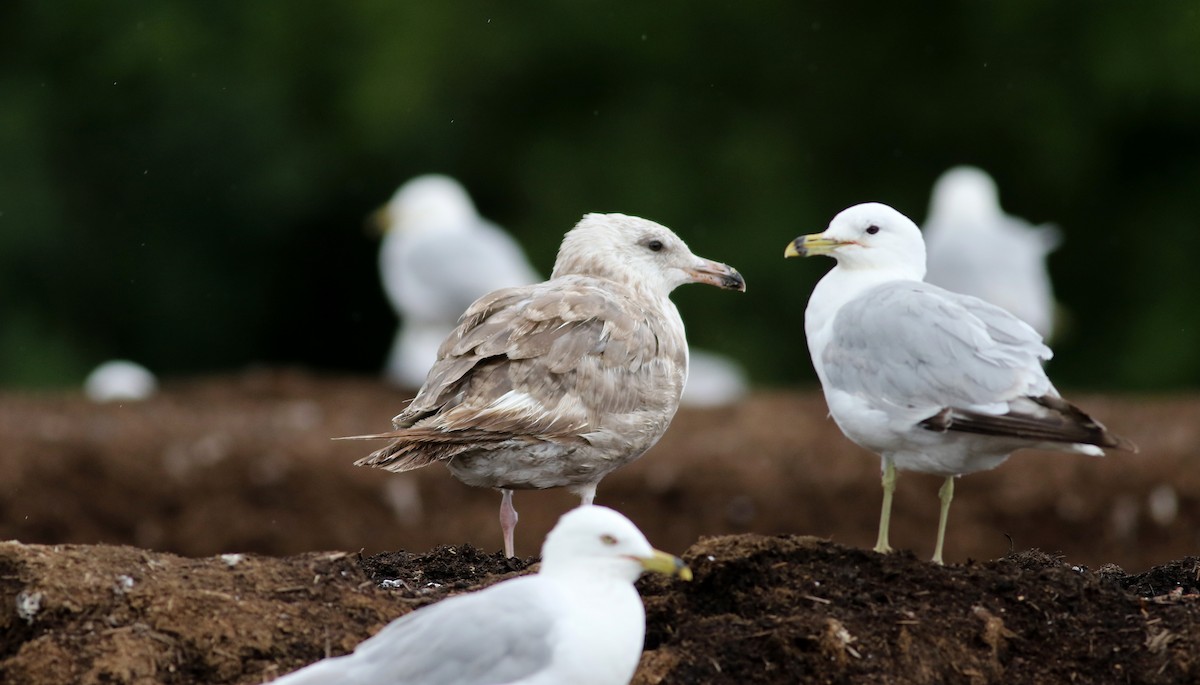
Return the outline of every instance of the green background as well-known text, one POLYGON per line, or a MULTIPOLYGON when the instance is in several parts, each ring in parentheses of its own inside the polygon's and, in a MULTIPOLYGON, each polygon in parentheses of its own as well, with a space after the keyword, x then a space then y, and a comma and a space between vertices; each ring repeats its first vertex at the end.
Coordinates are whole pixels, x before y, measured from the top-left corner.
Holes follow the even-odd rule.
POLYGON ((733 354, 767 387, 814 383, 802 332, 803 307, 827 260, 783 261, 783 245, 798 234, 822 230, 837 210, 865 200, 886 201, 921 222, 936 175, 956 163, 978 164, 996 176, 1008 212, 1061 226, 1066 242, 1050 261, 1058 295, 1070 315, 1051 370, 1060 385, 1117 390, 1179 389, 1200 386, 1200 220, 1194 207, 1200 192, 1200 4, 1193 2, 551 2, 34 2, 0 2, 0 386, 77 385, 92 366, 110 357, 129 357, 170 378, 272 363, 372 374, 380 367, 396 323, 379 289, 373 241, 362 219, 409 176, 437 170, 461 179, 485 215, 516 234, 541 272, 548 274, 560 236, 586 211, 618 211, 646 216, 674 228, 699 254, 738 266, 750 285, 744 296, 691 285, 676 292, 693 344, 733 354))

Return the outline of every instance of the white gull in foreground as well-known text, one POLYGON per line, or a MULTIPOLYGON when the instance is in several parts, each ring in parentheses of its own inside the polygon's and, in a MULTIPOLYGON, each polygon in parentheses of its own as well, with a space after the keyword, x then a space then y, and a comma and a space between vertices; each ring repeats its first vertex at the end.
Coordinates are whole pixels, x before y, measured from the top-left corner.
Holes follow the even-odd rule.
POLYGON ((455 326, 464 310, 481 295, 500 289, 541 281, 517 242, 500 227, 480 216, 466 190, 455 180, 445 175, 429 174, 415 177, 401 186, 386 205, 371 216, 373 223, 384 233, 379 255, 379 265, 384 291, 401 321, 386 366, 386 376, 393 382, 407 388, 419 388, 436 359, 438 347, 455 326))
POLYGON ((1050 225, 1034 226, 1017 217, 1008 215, 1000 208, 996 183, 987 173, 975 167, 955 167, 942 175, 934 185, 929 213, 923 228, 927 252, 927 282, 958 293, 974 296, 1005 309, 1030 325, 1045 338, 1051 337, 1054 325, 1055 303, 1046 258, 1061 242, 1059 231, 1050 225))
POLYGON ((643 649, 645 621, 643 604, 632 583, 646 570, 691 579, 690 570, 677 558, 653 549, 633 523, 612 509, 589 505, 566 513, 545 540, 539 573, 505 581, 480 591, 446 599, 395 620, 348 655, 324 660, 274 681, 278 685, 390 685, 394 683, 420 683, 424 685, 559 685, 626 685, 632 679, 643 649))
POLYGON ((1031 327, 999 307, 922 282, 926 256, 920 231, 912 221, 887 205, 872 203, 854 206, 838 214, 823 233, 803 236, 788 244, 785 256, 830 255, 838 263, 815 287, 805 313, 805 329, 810 353, 832 416, 841 430, 853 441, 882 457, 884 498, 876 551, 889 552, 888 527, 897 468, 945 476, 934 561, 941 563, 945 529, 956 476, 999 466, 1015 449, 1030 447, 1102 456, 1103 448, 1136 449, 1133 444, 1108 432, 1104 426, 1061 398, 1040 365, 1052 353, 1031 327))
POLYGON ((746 283, 734 268, 695 256, 671 230, 651 221, 621 214, 588 214, 564 237, 550 281, 496 291, 474 302, 442 345, 436 362, 414 401, 393 420, 394 431, 361 438, 388 438, 392 444, 355 463, 400 472, 442 461, 465 484, 502 490, 500 517, 506 553, 513 556, 513 531, 518 517, 512 505, 512 490, 567 487, 589 505, 601 479, 617 468, 638 458, 659 440, 677 410, 688 370, 688 349, 682 319, 668 295, 681 284, 698 282, 743 292, 746 283))

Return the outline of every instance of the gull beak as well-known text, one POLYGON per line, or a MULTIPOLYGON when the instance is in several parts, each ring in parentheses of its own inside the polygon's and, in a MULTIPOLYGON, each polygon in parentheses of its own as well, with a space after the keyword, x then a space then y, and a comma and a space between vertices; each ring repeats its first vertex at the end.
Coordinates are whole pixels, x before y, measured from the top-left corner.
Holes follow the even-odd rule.
POLYGON ((692 581, 692 573, 689 567, 679 558, 665 552, 654 550, 650 557, 637 557, 636 559, 641 565, 645 571, 659 573, 672 577, 676 576, 685 581, 692 581))
POLYGON ((702 283, 715 286, 720 288, 745 292, 746 288, 745 280, 737 270, 725 264, 700 258, 695 265, 684 270, 693 282, 702 283))
POLYGON ((389 212, 389 206, 385 204, 368 215, 364 221, 366 232, 371 235, 378 236, 383 236, 389 231, 391 223, 389 212))
POLYGON ((826 237, 823 234, 810 234, 797 238, 788 244, 785 250, 785 258, 794 257, 804 257, 818 255, 827 255, 837 248, 847 243, 826 237))

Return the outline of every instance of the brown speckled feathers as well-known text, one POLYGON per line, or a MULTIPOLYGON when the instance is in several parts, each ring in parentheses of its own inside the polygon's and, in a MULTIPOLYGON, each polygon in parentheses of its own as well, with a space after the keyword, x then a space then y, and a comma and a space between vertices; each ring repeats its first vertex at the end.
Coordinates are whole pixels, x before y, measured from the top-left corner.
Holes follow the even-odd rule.
POLYGON ((637 409, 664 408, 677 398, 686 368, 686 343, 662 326, 663 313, 638 304, 626 289, 585 276, 570 276, 551 286, 546 283, 497 291, 474 303, 441 347, 438 360, 417 397, 392 423, 396 430, 377 436, 394 438, 393 443, 356 463, 401 472, 451 458, 466 449, 478 449, 482 444, 512 441, 587 441, 587 435, 604 431, 637 409))
POLYGON ((618 214, 589 214, 564 237, 551 279, 543 283, 500 290, 478 299, 463 315, 457 328, 446 338, 418 396, 393 422, 394 431, 364 438, 390 438, 392 443, 356 463, 401 472, 441 461, 465 484, 509 489, 569 486, 587 500, 605 474, 640 456, 660 438, 677 409, 687 373, 688 352, 683 324, 669 294, 678 285, 695 282, 744 291, 744 279, 729 266, 695 256, 673 232, 654 222, 618 214))

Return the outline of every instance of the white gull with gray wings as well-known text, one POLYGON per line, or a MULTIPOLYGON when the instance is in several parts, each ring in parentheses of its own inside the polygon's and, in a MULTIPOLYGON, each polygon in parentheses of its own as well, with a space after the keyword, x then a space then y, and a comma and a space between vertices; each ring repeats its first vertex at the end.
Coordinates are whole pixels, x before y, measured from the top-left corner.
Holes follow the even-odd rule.
POLYGON ((642 652, 645 627, 644 608, 633 583, 645 570, 691 580, 691 571, 677 558, 652 548, 634 524, 617 512, 597 505, 568 511, 545 540, 539 573, 505 581, 480 591, 448 598, 394 620, 348 655, 323 660, 274 681, 278 685, 393 685, 401 683, 428 685, 627 685, 633 676, 642 652))
POLYGON ((942 506, 934 560, 941 563, 946 520, 956 476, 999 466, 1016 448, 1031 447, 1102 456, 1104 448, 1136 449, 1059 396, 1040 364, 1052 354, 1032 327, 999 307, 922 282, 925 271, 925 250, 920 231, 908 218, 884 204, 870 203, 852 207, 838 214, 823 233, 799 237, 788 245, 784 256, 830 255, 838 263, 815 287, 805 313, 805 329, 811 355, 833 419, 850 440, 882 456, 884 500, 876 551, 889 552, 888 529, 896 469, 933 473, 947 478, 940 492, 942 506))

